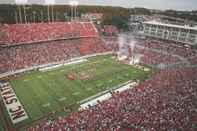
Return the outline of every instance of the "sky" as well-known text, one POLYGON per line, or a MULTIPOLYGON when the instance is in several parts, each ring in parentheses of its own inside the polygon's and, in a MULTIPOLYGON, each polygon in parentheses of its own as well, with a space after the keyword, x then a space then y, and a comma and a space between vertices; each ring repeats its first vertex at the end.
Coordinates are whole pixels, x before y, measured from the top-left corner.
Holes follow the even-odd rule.
MULTIPOLYGON (((119 6, 128 8, 133 7, 143 7, 153 9, 159 9, 163 10, 167 9, 182 10, 197 10, 197 0, 78 0, 80 5, 100 5, 119 6)), ((44 4, 45 2, 45 0, 28 0, 29 5, 30 4, 34 3, 39 4, 44 4)), ((57 4, 68 4, 69 2, 69 0, 55 0, 57 4)), ((0 0, 0 4, 8 3, 12 3, 13 4, 15 0, 0 0)))

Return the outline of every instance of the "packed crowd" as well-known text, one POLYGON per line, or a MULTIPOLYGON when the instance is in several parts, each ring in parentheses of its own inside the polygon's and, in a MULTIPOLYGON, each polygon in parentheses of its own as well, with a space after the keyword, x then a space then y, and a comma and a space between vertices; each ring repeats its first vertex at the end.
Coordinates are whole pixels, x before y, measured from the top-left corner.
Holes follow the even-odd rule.
POLYGON ((30 67, 54 62, 58 62, 64 60, 90 54, 106 52, 107 51, 111 51, 111 47, 107 45, 99 38, 82 38, 78 39, 74 39, 57 41, 46 42, 37 44, 32 44, 16 46, 6 48, 2 48, 0 52, 0 73, 2 73, 10 71, 16 71, 16 70, 30 67))
POLYGON ((122 48, 127 48, 128 50, 132 50, 131 53, 127 54, 131 57, 140 56, 140 63, 144 64, 153 65, 160 65, 158 64, 170 65, 182 63, 188 63, 192 65, 196 64, 197 62, 196 57, 197 59, 197 51, 193 49, 182 46, 171 42, 167 43, 166 42, 158 41, 150 39, 146 39, 148 40, 137 40, 137 41, 134 46, 126 45, 127 46, 122 48))
POLYGON ((89 22, 55 22, 51 23, 38 23, 24 24, 2 25, 0 31, 0 73, 3 73, 11 71, 15 71, 19 69, 22 69, 34 66, 65 60, 72 58, 95 53, 99 53, 108 51, 112 51, 113 47, 110 45, 105 44, 105 42, 99 38, 97 30, 93 24, 89 22))
POLYGON ((70 131, 80 130, 87 131, 94 131, 92 130, 102 131, 141 130, 170 130, 174 131, 183 130, 192 131, 196 130, 197 126, 197 106, 196 102, 197 98, 197 79, 196 75, 197 73, 197 69, 193 69, 185 68, 186 69, 163 70, 148 80, 138 86, 121 93, 112 93, 113 97, 108 100, 103 102, 99 102, 99 104, 88 109, 81 111, 72 113, 69 117, 60 117, 55 120, 47 120, 35 126, 28 128, 27 131, 40 131, 38 130, 51 131, 61 130, 70 131))
POLYGON ((187 58, 192 57, 197 55, 197 51, 194 49, 189 48, 176 43, 171 42, 169 41, 170 42, 165 42, 153 40, 152 39, 148 39, 144 41, 139 41, 139 43, 137 44, 142 45, 145 47, 159 50, 160 50, 164 52, 166 52, 170 54, 175 54, 180 56, 184 58, 187 58))
POLYGON ((197 65, 197 53, 196 55, 189 58, 190 63, 193 65, 197 65))
POLYGON ((92 23, 88 22, 55 22, 51 23, 39 23, 23 24, 19 24, 5 25, 1 26, 0 31, 1 34, 5 34, 4 35, 0 35, 0 44, 10 45, 16 44, 31 43, 40 41, 44 41, 60 39, 64 39, 76 37, 94 37, 98 36, 98 35, 97 31, 92 23))
POLYGON ((117 52, 119 50, 119 46, 118 39, 117 37, 103 37, 103 40, 107 46, 107 47, 112 48, 110 49, 117 52))
POLYGON ((119 33, 119 31, 117 27, 112 25, 104 25, 102 29, 101 30, 102 34, 105 36, 117 36, 119 33))
MULTIPOLYGON (((120 93, 113 93, 113 97, 107 101, 101 102, 97 105, 89 108, 89 109, 73 113, 67 117, 61 117, 56 120, 47 120, 35 126, 28 128, 27 131, 37 131, 41 130, 45 131, 70 130, 110 130, 114 131, 127 130, 188 130, 195 130, 197 127, 197 106, 196 102, 197 90, 197 76, 196 78, 197 69, 186 69, 163 70, 151 78, 140 85, 124 92, 120 93)), ((64 60, 89 54, 99 53, 109 51, 118 51, 118 43, 116 38, 111 37, 104 39, 97 37, 98 34, 94 26, 90 23, 70 23, 56 22, 54 23, 49 23, 29 24, 25 25, 21 24, 15 25, 4 25, 0 30, 6 34, 0 36, 0 42, 19 45, 0 48, 0 73, 22 69, 37 65, 46 64, 53 62, 58 62, 64 60), (56 39, 68 38, 76 38, 74 39, 58 40, 56 39), (54 40, 52 41, 38 43, 38 41, 44 41, 47 40, 54 40), (20 45, 19 43, 30 43, 20 45)), ((192 64, 197 64, 197 53, 193 49, 185 48, 182 46, 178 46, 172 43, 166 43, 150 40, 139 41, 130 55, 138 54, 142 55, 141 62, 147 64, 171 64, 180 62, 179 58, 172 55, 174 54, 187 59, 192 64)))
POLYGON ((136 46, 134 49, 134 50, 132 54, 135 58, 135 54, 136 55, 140 54, 142 56, 138 59, 140 59, 140 63, 145 64, 151 65, 166 64, 174 64, 180 62, 181 62, 180 59, 169 54, 163 54, 158 52, 152 51, 148 49, 142 48, 140 48, 136 46))

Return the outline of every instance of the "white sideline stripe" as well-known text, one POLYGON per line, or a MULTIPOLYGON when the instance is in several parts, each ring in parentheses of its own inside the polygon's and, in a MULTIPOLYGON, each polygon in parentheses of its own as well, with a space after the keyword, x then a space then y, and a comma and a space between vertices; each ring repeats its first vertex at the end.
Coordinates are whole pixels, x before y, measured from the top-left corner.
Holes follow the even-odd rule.
POLYGON ((76 60, 66 63, 62 64, 64 65, 68 65, 75 64, 87 61, 87 59, 78 59, 80 60, 76 60))
POLYGON ((115 90, 115 92, 122 92, 126 90, 130 89, 137 85, 137 83, 136 82, 132 82, 132 83, 126 85, 122 87, 115 90))
POLYGON ((144 72, 145 71, 147 72, 151 70, 148 68, 144 68, 144 72))
POLYGON ((57 65, 53 65, 48 67, 42 68, 41 68, 38 70, 44 72, 47 71, 58 68, 59 67, 63 65, 61 64, 57 65))
POLYGON ((135 65, 135 67, 142 70, 147 72, 151 70, 149 68, 138 65, 135 65))
POLYGON ((47 103, 41 106, 45 107, 49 107, 50 105, 50 103, 47 103))
POLYGON ((108 93, 106 94, 105 94, 95 99, 81 105, 80 106, 79 110, 87 109, 89 106, 94 106, 98 104, 98 100, 99 101, 101 102, 107 100, 113 96, 109 93, 108 93))
MULTIPOLYGON (((89 107, 89 106, 93 106, 98 104, 98 101, 102 102, 103 101, 110 99, 112 97, 111 93, 107 93, 103 95, 98 97, 83 104, 81 104, 79 110, 82 110, 90 108, 89 107)), ((120 88, 113 91, 117 92, 122 92, 126 90, 130 89, 138 85, 138 83, 136 82, 126 82, 129 84, 125 84, 127 85, 120 87, 120 88)))
POLYGON ((39 65, 26 68, 17 70, 15 71, 8 71, 4 73, 2 73, 0 74, 0 78, 2 78, 13 75, 19 73, 23 73, 25 72, 34 70, 42 68, 48 66, 56 64, 67 63, 69 61, 73 61, 73 59, 75 60, 84 59, 85 59, 97 56, 101 56, 110 54, 114 54, 114 52, 112 52, 108 51, 110 52, 99 53, 88 55, 83 56, 79 57, 74 57, 76 58, 66 60, 58 61, 60 62, 53 62, 46 64, 39 65))
POLYGON ((62 66, 67 65, 75 64, 80 63, 88 60, 86 59, 80 59, 78 60, 74 60, 70 62, 60 64, 56 65, 48 66, 49 67, 40 68, 39 71, 46 72, 44 71, 49 71, 53 69, 56 69, 62 66))

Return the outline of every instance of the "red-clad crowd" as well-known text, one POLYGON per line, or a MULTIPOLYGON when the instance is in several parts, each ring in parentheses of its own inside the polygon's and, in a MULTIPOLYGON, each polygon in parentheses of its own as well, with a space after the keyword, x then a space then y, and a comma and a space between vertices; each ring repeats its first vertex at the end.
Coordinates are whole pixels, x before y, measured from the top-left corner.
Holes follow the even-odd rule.
POLYGON ((112 25, 104 25, 102 29, 101 30, 103 34, 103 35, 108 36, 117 36, 119 33, 119 31, 117 27, 112 25))
MULTIPOLYGON (((134 57, 137 53, 137 55, 140 54, 141 58, 140 56, 140 60, 139 62, 143 64, 153 65, 164 64, 174 64, 178 62, 181 62, 180 59, 169 54, 163 54, 160 52, 161 53, 153 51, 152 51, 148 49, 142 48, 138 48, 137 45, 134 49, 134 57)), ((152 47, 151 48, 152 50, 152 47)))
POLYGON ((118 37, 103 37, 103 40, 108 47, 112 49, 110 50, 116 51, 116 53, 119 49, 118 37))
POLYGON ((168 41, 169 42, 164 41, 160 41, 151 39, 148 39, 144 41, 140 41, 138 44, 142 45, 148 48, 158 49, 159 50, 167 52, 171 54, 175 54, 185 58, 190 57, 196 55, 197 51, 193 49, 186 47, 183 46, 179 44, 168 41))
POLYGON ((150 79, 141 84, 140 85, 128 90, 121 93, 112 93, 113 97, 106 101, 101 102, 97 105, 85 110, 73 113, 67 117, 60 117, 55 120, 47 120, 35 126, 25 129, 28 131, 91 131, 97 130, 98 131, 123 131, 141 130, 156 131, 160 130, 183 131, 195 131, 197 128, 197 106, 196 102, 197 98, 197 79, 196 75, 197 73, 197 69, 185 68, 184 69, 164 70, 161 71, 150 79))
POLYGON ((189 58, 190 63, 193 65, 197 65, 197 53, 196 55, 189 58))
MULTIPOLYGON (((101 131, 144 130, 167 130, 176 131, 180 130, 193 131, 197 128, 197 88, 197 68, 182 68, 181 69, 165 70, 167 69, 161 71, 150 79, 139 85, 131 89, 121 93, 112 93, 113 97, 108 100, 103 102, 99 102, 99 104, 88 109, 70 114, 68 117, 60 117, 55 120, 47 120, 35 126, 28 128, 27 131, 92 131, 96 130, 101 131)), ((16 71, 16 70, 48 63, 61 61, 90 54, 99 53, 110 51, 118 51, 118 43, 116 38, 110 38, 102 39, 98 37, 97 31, 92 23, 72 22, 73 23, 58 22, 53 23, 24 24, 12 25, 4 25, 1 29, 1 34, 0 41, 8 46, 4 47, 0 46, 0 73, 4 73, 10 71, 16 71), (65 38, 67 40, 58 40, 65 38), (39 41, 46 41, 44 42, 37 42, 39 41)), ((137 54, 142 55, 141 62, 145 64, 172 64, 182 61, 181 58, 186 59, 192 64, 197 64, 197 54, 195 50, 186 48, 182 46, 178 46, 172 43, 168 43, 149 40, 139 40, 130 55, 137 54)))
POLYGON ((94 37, 96 38, 86 38, 74 39, 57 41, 45 42, 33 44, 24 45, 8 47, 2 48, 0 51, 0 73, 2 73, 10 71, 15 71, 19 69, 22 69, 34 66, 56 62, 82 56, 85 55, 104 52, 111 51, 111 47, 107 45, 99 38, 94 37))
POLYGON ((184 63, 186 62, 190 64, 196 64, 197 62, 196 60, 197 56, 197 51, 194 49, 189 48, 170 42, 166 43, 168 42, 157 41, 150 39, 146 39, 148 40, 137 40, 137 43, 136 43, 132 52, 130 55, 132 56, 141 54, 140 55, 140 63, 151 65, 166 64, 171 64, 184 63))
POLYGON ((97 37, 98 35, 98 33, 96 29, 92 23, 88 22, 55 22, 51 23, 38 23, 22 24, 2 25, 0 29, 0 33, 4 35, 1 35, 0 38, 0 44, 10 45, 17 44, 31 43, 39 41, 44 41, 60 39, 64 39, 80 37, 97 37))

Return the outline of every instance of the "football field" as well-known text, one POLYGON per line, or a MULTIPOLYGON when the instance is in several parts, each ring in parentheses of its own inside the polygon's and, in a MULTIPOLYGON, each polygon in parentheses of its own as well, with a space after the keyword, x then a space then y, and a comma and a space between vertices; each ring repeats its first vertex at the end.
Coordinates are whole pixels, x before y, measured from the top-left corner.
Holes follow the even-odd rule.
POLYGON ((151 75, 151 71, 147 72, 135 68, 135 67, 118 62, 117 60, 110 55, 104 56, 98 56, 90 58, 86 61, 78 64, 66 65, 50 71, 40 72, 42 71, 35 71, 23 74, 17 77, 10 81, 11 85, 24 108, 29 118, 23 122, 31 122, 39 119, 47 115, 52 112, 54 113, 57 112, 61 115, 63 107, 72 107, 73 110, 75 110, 80 106, 76 103, 96 94, 128 81, 131 80, 143 80, 147 78, 151 75))

